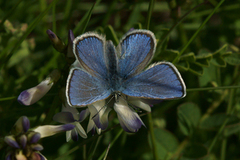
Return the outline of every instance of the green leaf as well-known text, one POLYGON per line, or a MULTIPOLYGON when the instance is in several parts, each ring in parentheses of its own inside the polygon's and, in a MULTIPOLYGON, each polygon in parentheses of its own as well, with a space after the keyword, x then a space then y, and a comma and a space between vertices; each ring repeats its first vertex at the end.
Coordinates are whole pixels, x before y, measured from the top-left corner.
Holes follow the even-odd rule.
MULTIPOLYGON (((169 131, 158 128, 155 128, 154 130, 154 134, 155 136, 157 149, 159 158, 162 159, 163 159, 167 156, 170 155, 176 151, 178 147, 179 143, 175 136, 170 132, 169 131)), ((149 133, 148 138, 150 145, 151 146, 150 134, 149 133)))
POLYGON ((196 59, 195 64, 200 66, 203 67, 209 67, 210 65, 209 60, 207 59, 196 59))
MULTIPOLYGON (((200 128, 204 129, 213 130, 218 130, 219 128, 223 123, 226 119, 228 115, 224 114, 226 113, 222 113, 220 114, 215 114, 210 116, 203 120, 200 124, 200 128)), ((226 126, 227 127, 229 127, 229 125, 238 124, 240 120, 237 116, 231 115, 226 126)))
POLYGON ((219 67, 226 67, 226 63, 224 58, 222 57, 227 57, 231 55, 232 53, 231 51, 227 51, 228 47, 228 45, 226 44, 224 45, 219 49, 213 53, 213 58, 211 62, 215 65, 219 67))
POLYGON ((189 63, 186 61, 181 61, 176 64, 175 65, 179 70, 184 71, 188 71, 189 69, 189 63))
POLYGON ((216 55, 214 55, 212 60, 211 63, 218 67, 226 67, 226 63, 224 59, 223 60, 222 56, 216 55))
POLYGON ((203 75, 203 67, 200 66, 195 64, 196 63, 190 63, 190 66, 189 71, 196 75, 201 76, 203 75))
POLYGON ((212 58, 212 54, 210 53, 206 50, 200 50, 198 55, 196 55, 196 58, 199 59, 211 59, 212 58))
POLYGON ((193 159, 191 160, 195 159, 194 160, 201 158, 202 158, 208 155, 208 149, 202 144, 195 143, 188 145, 183 151, 183 158, 180 159, 182 160, 184 160, 189 159, 187 160, 193 159))
POLYGON ((226 43, 225 45, 224 45, 219 49, 214 52, 213 55, 219 54, 222 55, 226 52, 227 52, 228 46, 226 43))
POLYGON ((108 40, 112 40, 115 46, 117 46, 119 42, 115 32, 111 25, 109 25, 105 28, 106 38, 108 40))
POLYGON ((209 63, 212 58, 212 54, 208 52, 210 51, 203 49, 202 50, 201 49, 196 57, 195 55, 196 59, 195 64, 196 64, 203 67, 209 67, 210 63, 209 63))
POLYGON ((216 75, 217 71, 217 67, 214 65, 210 63, 210 66, 207 68, 203 68, 203 74, 200 78, 199 76, 199 83, 200 87, 201 87, 205 86, 211 82, 215 81, 216 83, 217 79, 217 73, 216 75))
POLYGON ((182 55, 180 58, 180 61, 183 60, 190 62, 195 62, 196 58, 195 59, 195 54, 192 52, 190 52, 190 53, 182 55))
POLYGON ((225 128, 224 132, 223 132, 226 137, 231 136, 231 135, 236 133, 240 133, 240 123, 235 123, 237 124, 230 125, 225 127, 225 128))
POLYGON ((226 57, 224 57, 225 60, 228 64, 233 65, 240 65, 240 53, 232 53, 232 54, 226 57))
POLYGON ((201 112, 199 108, 196 104, 192 103, 185 103, 179 106, 177 111, 178 117, 178 123, 181 130, 184 135, 188 136, 192 134, 194 129, 197 127, 199 121, 201 116, 201 112))

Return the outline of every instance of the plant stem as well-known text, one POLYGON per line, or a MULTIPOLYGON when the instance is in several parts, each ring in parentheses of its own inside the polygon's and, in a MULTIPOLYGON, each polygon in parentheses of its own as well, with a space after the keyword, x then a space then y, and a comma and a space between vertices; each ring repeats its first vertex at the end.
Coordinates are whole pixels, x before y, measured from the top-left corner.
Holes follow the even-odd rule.
POLYGON ((220 157, 221 155, 220 160, 225 160, 226 152, 227 139, 225 136, 222 141, 222 142, 221 146, 222 144, 221 149, 221 154, 220 157))
POLYGON ((232 108, 232 109, 229 115, 225 120, 221 126, 218 132, 214 138, 212 142, 209 147, 209 154, 211 152, 217 140, 222 133, 222 131, 223 131, 225 126, 226 126, 227 123, 230 118, 230 116, 234 113, 235 109, 236 108, 232 108))
MULTIPOLYGON (((156 145, 155 141, 156 142, 154 133, 153 126, 152 115, 150 114, 147 115, 148 117, 149 128, 150 134, 152 145, 153 156, 155 160, 158 160, 158 158, 156 145)), ((149 5, 148 12, 146 27, 146 29, 149 29, 150 23, 150 21, 152 13, 153 8, 154 0, 151 0, 149 5)))
POLYGON ((228 90, 225 90, 222 94, 220 98, 214 101, 211 106, 207 109, 206 113, 201 117, 200 122, 201 122, 208 117, 210 117, 208 116, 212 114, 210 113, 214 113, 213 112, 224 100, 228 94, 228 90))
POLYGON ((92 152, 89 153, 88 160, 92 159, 92 158, 94 155, 97 148, 102 137, 103 136, 99 136, 97 139, 97 141, 92 152))
POLYGON ((195 38, 205 25, 212 16, 221 5, 225 0, 221 0, 211 13, 200 26, 198 29, 190 39, 188 42, 183 48, 180 52, 178 56, 174 59, 172 63, 176 63, 177 62, 179 58, 187 48, 190 44, 195 38))
POLYGON ((83 147, 83 160, 84 160, 88 159, 86 157, 86 144, 84 144, 83 147))
POLYGON ((150 0, 150 2, 148 10, 147 20, 146 25, 146 29, 148 30, 150 26, 150 22, 153 9, 154 5, 154 0, 150 0))
POLYGON ((116 136, 115 136, 113 140, 109 146, 109 148, 108 146, 105 150, 98 159, 98 160, 102 160, 106 154, 107 152, 112 146, 118 138, 119 138, 123 131, 123 129, 120 129, 120 130, 116 136))
POLYGON ((199 91, 203 91, 216 90, 231 89, 235 89, 240 88, 240 86, 222 86, 220 87, 212 87, 198 88, 193 88, 187 89, 187 92, 199 91))
POLYGON ((156 141, 154 133, 153 126, 152 115, 150 114, 146 115, 148 116, 148 120, 149 126, 150 136, 152 144, 152 146, 153 156, 155 160, 158 160, 158 156, 157 152, 156 141))

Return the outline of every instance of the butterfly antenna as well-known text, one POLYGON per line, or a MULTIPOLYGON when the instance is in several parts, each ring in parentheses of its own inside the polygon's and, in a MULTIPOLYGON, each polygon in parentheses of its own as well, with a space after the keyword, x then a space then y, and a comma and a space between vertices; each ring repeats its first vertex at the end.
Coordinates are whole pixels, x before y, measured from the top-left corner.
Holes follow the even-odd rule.
POLYGON ((96 115, 100 113, 100 112, 104 107, 108 105, 113 98, 115 96, 112 96, 110 100, 102 107, 100 109, 92 118, 92 119, 96 117, 96 115))

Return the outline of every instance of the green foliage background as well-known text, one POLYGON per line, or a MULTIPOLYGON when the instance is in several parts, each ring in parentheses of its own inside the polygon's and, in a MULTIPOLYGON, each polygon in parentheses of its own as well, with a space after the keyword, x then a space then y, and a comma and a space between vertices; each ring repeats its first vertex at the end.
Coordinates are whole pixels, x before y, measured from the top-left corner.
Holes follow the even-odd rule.
MULTIPOLYGON (((136 134, 130 134, 122 132, 115 114, 111 111, 109 129, 100 136, 89 133, 87 139, 81 139, 77 142, 65 143, 65 132, 42 140, 44 148, 42 152, 48 159, 103 159, 109 144, 111 145, 107 155, 107 159, 187 159, 240 159, 240 123, 239 82, 240 76, 239 72, 240 56, 240 17, 239 13, 240 5, 240 0, 227 1, 221 0, 187 0, 151 1, 137 0, 133 1, 121 0, 99 0, 95 1, 73 0, 13 0, 9 1, 0 1, 0 83, 0 158, 4 160, 5 152, 2 140, 4 136, 8 135, 14 123, 19 117, 24 115, 28 116, 31 122, 31 127, 47 124, 58 124, 52 121, 52 116, 61 110, 61 102, 57 92, 65 85, 68 72, 65 55, 56 51, 51 44, 46 33, 46 29, 51 29, 67 44, 68 29, 73 29, 75 37, 87 31, 95 31, 99 33, 106 34, 106 38, 117 45, 120 38, 131 28, 149 28, 155 35, 158 42, 157 50, 153 62, 162 61, 169 61, 174 63, 182 75, 187 87, 187 96, 182 100, 165 101, 153 107, 151 116, 143 113, 142 118, 148 128, 142 127, 136 134), (62 70, 62 76, 46 96, 36 103, 30 106, 24 106, 19 104, 16 99, 21 92, 38 84, 55 68, 62 70)), ((87 126, 87 120, 82 126, 87 126)))

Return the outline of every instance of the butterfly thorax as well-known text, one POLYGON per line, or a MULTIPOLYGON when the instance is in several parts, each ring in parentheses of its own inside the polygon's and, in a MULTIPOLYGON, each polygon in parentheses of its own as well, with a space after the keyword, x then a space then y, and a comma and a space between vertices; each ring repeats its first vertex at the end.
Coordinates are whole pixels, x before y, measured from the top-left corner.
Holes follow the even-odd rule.
POLYGON ((123 85, 122 81, 123 83, 123 78, 122 78, 117 74, 112 74, 114 75, 110 76, 108 80, 109 88, 110 89, 112 93, 118 93, 122 91, 123 89, 123 85))

